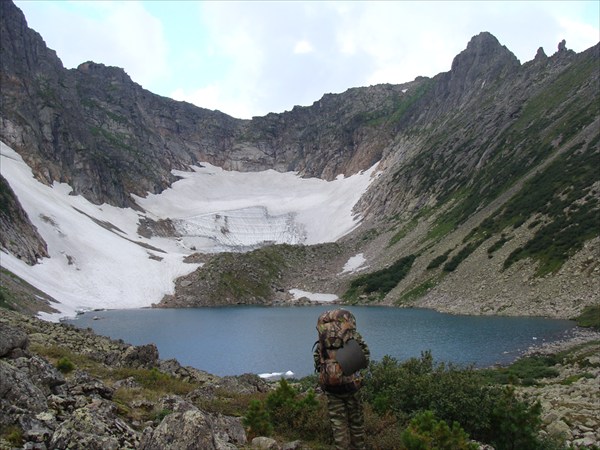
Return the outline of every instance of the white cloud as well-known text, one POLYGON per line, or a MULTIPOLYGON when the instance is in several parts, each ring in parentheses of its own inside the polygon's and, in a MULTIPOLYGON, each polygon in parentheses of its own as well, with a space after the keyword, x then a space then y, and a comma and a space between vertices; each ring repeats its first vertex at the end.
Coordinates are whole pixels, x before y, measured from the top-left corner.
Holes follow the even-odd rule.
POLYGON ((29 26, 41 34, 49 47, 55 49, 59 57, 67 68, 74 68, 83 62, 91 60, 100 63, 124 68, 133 80, 147 87, 169 76, 169 67, 167 63, 168 46, 160 20, 147 12, 140 1, 114 2, 110 0, 100 2, 67 2, 71 8, 65 9, 51 2, 21 2, 17 4, 25 13, 29 26))
POLYGON ((314 50, 310 42, 309 42, 305 40, 302 40, 297 42, 295 46, 293 52, 296 54, 304 54, 313 52, 314 50))
POLYGON ((562 30, 558 32, 560 33, 555 35, 557 43, 565 37, 563 36, 569 36, 567 43, 567 48, 574 48, 582 50, 588 47, 590 42, 598 42, 600 39, 600 33, 599 28, 586 23, 584 23, 567 18, 559 18, 558 22, 562 30))
POLYGON ((229 95, 224 91, 221 83, 216 83, 194 90, 186 90, 182 88, 178 88, 170 94, 170 97, 179 101, 184 101, 206 109, 217 110, 224 112, 234 117, 241 118, 251 117, 252 112, 249 108, 247 103, 234 96, 229 95))

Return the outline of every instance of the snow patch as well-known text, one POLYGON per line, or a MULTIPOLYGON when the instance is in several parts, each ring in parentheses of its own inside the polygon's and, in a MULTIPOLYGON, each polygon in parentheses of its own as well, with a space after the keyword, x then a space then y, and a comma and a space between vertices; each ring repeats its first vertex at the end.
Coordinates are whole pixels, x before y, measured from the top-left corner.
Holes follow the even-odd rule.
POLYGON ((366 267, 362 267, 366 261, 363 252, 349 258, 342 270, 341 274, 349 272, 353 272, 364 269, 366 267))
MULTIPOLYGON (((180 179, 161 194, 150 194, 145 198, 133 197, 145 212, 114 207, 108 204, 94 205, 81 196, 70 195, 72 189, 69 185, 55 182, 51 187, 41 183, 34 178, 31 170, 14 150, 0 142, 0 172, 8 182, 33 224, 47 244, 50 257, 31 267, 8 253, 0 252, 2 266, 57 300, 58 315, 41 314, 42 318, 49 320, 75 316, 78 311, 103 308, 116 309, 148 307, 174 292, 174 280, 191 272, 201 265, 184 263, 185 257, 195 252, 242 251, 268 243, 313 244, 335 241, 360 225, 361 217, 353 213, 353 208, 376 175, 377 163, 368 170, 349 177, 339 176, 333 181, 302 178, 293 172, 281 173, 273 170, 246 173, 229 171, 207 164, 184 171, 172 171, 180 179), (138 227, 141 219, 172 220, 177 237, 144 237, 138 234, 138 227)), ((295 291, 316 301, 327 302, 337 299, 335 295, 306 293, 295 291)))
POLYGON ((314 302, 329 303, 335 301, 339 299, 337 295, 333 294, 319 293, 312 293, 304 291, 297 289, 292 289, 288 291, 292 295, 294 300, 298 300, 303 297, 305 297, 314 302))
POLYGON ((32 222, 47 244, 50 257, 42 259, 36 266, 30 266, 8 253, 0 252, 2 266, 60 302, 51 306, 61 311, 57 315, 41 313, 41 317, 48 320, 56 320, 65 316, 75 316, 77 311, 101 308, 140 308, 162 300, 163 295, 174 293, 174 280, 195 270, 198 265, 183 263, 184 255, 172 243, 167 247, 137 235, 138 213, 130 209, 117 208, 109 205, 94 205, 80 196, 70 196, 71 189, 68 185, 56 183, 52 186, 45 185, 35 180, 30 169, 18 154, 0 142, 1 173, 6 178, 32 222), (152 259, 148 245, 155 249, 152 259), (110 228, 100 224, 109 222, 110 228))

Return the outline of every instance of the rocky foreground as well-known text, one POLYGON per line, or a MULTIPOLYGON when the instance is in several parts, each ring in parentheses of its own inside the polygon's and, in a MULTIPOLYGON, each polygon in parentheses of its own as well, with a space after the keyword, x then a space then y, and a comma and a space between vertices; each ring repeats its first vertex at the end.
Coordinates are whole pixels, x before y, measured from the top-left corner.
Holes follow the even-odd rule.
POLYGON ((0 309, 0 448, 108 450, 113 449, 131 449, 160 450, 168 448, 229 449, 244 448, 248 443, 240 418, 210 412, 197 406, 225 400, 226 396, 233 397, 269 390, 269 385, 258 377, 250 375, 220 378, 190 367, 182 367, 176 360, 160 360, 155 345, 134 346, 96 335, 91 330, 82 330, 66 325, 47 322, 0 309), (106 377, 91 376, 90 371, 107 373, 106 377), (69 362, 75 366, 67 375, 63 374, 69 367, 69 362))
POLYGON ((558 376, 542 380, 539 385, 521 388, 522 395, 540 401, 542 406, 542 418, 547 434, 563 435, 567 443, 580 448, 598 448, 600 444, 600 333, 590 330, 578 329, 572 338, 561 342, 550 343, 530 350, 526 356, 538 355, 542 356, 568 354, 561 363, 554 366, 558 371, 558 376))
MULTIPOLYGON (((176 360, 161 360, 155 345, 133 346, 64 324, 49 323, 0 308, 0 449, 18 448, 35 449, 140 449, 149 450, 171 448, 191 449, 304 448, 300 441, 280 445, 271 439, 257 437, 249 443, 239 412, 235 408, 236 399, 269 391, 270 385, 253 374, 231 377, 218 377, 190 367, 182 367, 176 360), (231 416, 217 411, 232 411, 231 416)), ((581 447, 592 448, 600 443, 599 391, 600 367, 600 333, 584 331, 568 341, 533 350, 544 354, 557 353, 576 346, 580 349, 558 364, 559 377, 545 380, 537 387, 522 388, 522 395, 541 400, 546 433, 563 433, 568 442, 581 447)))

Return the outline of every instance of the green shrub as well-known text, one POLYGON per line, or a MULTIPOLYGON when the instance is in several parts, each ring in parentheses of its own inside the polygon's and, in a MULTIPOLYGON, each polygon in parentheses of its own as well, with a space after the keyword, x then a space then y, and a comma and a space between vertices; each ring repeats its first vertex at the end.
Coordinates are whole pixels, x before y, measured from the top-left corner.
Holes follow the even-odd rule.
POLYGON ((68 357, 67 358, 66 356, 59 359, 56 364, 56 368, 63 373, 68 373, 74 370, 75 366, 68 357))
POLYGON ((503 390, 502 395, 497 397, 492 413, 491 418, 494 425, 494 432, 489 434, 487 442, 491 443, 497 450, 542 450, 538 435, 542 421, 540 417, 541 411, 541 407, 540 403, 528 404, 517 399, 513 388, 508 387, 503 390))
POLYGON ((452 250, 453 249, 449 249, 441 255, 438 256, 431 261, 425 269, 430 270, 438 267, 445 263, 448 257, 452 250))
POLYGON ((500 239, 499 239, 487 249, 488 257, 492 257, 494 252, 495 252, 504 246, 504 244, 511 240, 513 238, 511 237, 507 237, 503 232, 500 239))
POLYGON ((375 272, 363 275, 355 279, 351 282, 350 287, 343 296, 344 300, 351 301, 356 300, 358 296, 362 294, 373 295, 382 298, 396 286, 409 272, 416 257, 415 255, 409 255, 398 260, 389 267, 375 272))
POLYGON ((587 379, 595 379, 594 375, 588 372, 584 372, 586 373, 572 375, 568 377, 561 381, 560 385, 570 385, 584 378, 587 379))
POLYGON ((264 403, 258 400, 252 400, 245 416, 243 417, 242 422, 245 427, 249 439, 259 436, 271 436, 273 432, 273 426, 271 423, 269 414, 265 408, 264 403))
POLYGON ((481 371, 490 381, 501 384, 521 384, 527 386, 535 385, 539 379, 556 377, 560 374, 557 369, 553 367, 559 362, 556 356, 551 355, 547 356, 532 356, 519 359, 508 367, 481 371))
POLYGON ((164 418, 173 413, 174 412, 168 409, 163 409, 159 411, 156 414, 155 418, 156 422, 160 423, 164 418))
POLYGON ((464 260, 472 253, 481 245, 482 241, 476 241, 468 244, 464 247, 449 261, 444 265, 443 270, 447 272, 451 272, 455 270, 462 261, 464 260))
POLYGON ((365 402, 363 407, 364 413, 365 435, 366 447, 379 450, 397 450, 401 441, 402 430, 398 418, 389 411, 383 414, 379 414, 375 412, 370 404, 365 402))
POLYGON ((423 296, 437 285, 441 279, 443 275, 441 276, 435 276, 427 280, 408 291, 402 294, 401 298, 395 304, 400 304, 412 301, 419 298, 423 296))
POLYGON ((499 386, 491 385, 481 372, 468 367, 464 368, 434 362, 430 352, 424 352, 420 358, 413 358, 401 363, 387 355, 379 362, 373 362, 368 369, 364 390, 365 398, 380 416, 390 411, 401 421, 424 411, 431 411, 435 417, 448 423, 457 422, 465 431, 478 440, 491 443, 495 438, 499 443, 496 450, 504 449, 499 433, 510 430, 513 418, 504 410, 508 408, 522 414, 521 420, 528 419, 534 429, 539 420, 539 409, 517 399, 511 390, 508 394, 499 386))
POLYGON ((468 434, 463 430, 457 422, 454 422, 450 428, 445 421, 436 419, 432 411, 425 411, 416 415, 411 421, 408 427, 402 435, 402 443, 407 450, 478 450, 478 445, 470 442, 468 434))
POLYGON ((600 306, 596 305, 592 305, 586 307, 583 311, 580 316, 576 318, 577 325, 581 327, 587 327, 595 329, 600 331, 600 306))
POLYGON ((325 404, 318 401, 313 390, 309 389, 305 394, 299 394, 285 379, 281 379, 278 388, 267 396, 266 401, 252 400, 249 408, 244 418, 244 425, 256 435, 268 435, 276 433, 290 440, 298 439, 323 442, 329 438, 328 418, 325 404))
POLYGON ((20 448, 22 447, 24 443, 23 434, 23 430, 19 427, 15 425, 11 425, 1 430, 1 436, 9 443, 13 446, 20 448))
POLYGON ((326 434, 326 429, 327 421, 323 424, 314 420, 315 415, 322 418, 324 414, 319 414, 319 410, 321 406, 317 400, 313 390, 309 390, 306 394, 300 395, 285 379, 281 379, 278 388, 267 396, 266 403, 266 408, 271 418, 271 420, 276 430, 286 430, 293 438, 308 439, 313 439, 318 435, 322 435, 326 434))

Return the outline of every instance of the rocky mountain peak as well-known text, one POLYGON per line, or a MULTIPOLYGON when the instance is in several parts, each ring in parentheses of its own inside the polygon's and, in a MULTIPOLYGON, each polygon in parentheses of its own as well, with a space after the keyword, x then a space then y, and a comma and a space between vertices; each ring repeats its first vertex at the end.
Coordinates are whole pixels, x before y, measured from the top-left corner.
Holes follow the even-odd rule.
POLYGON ((478 80, 484 80, 489 77, 500 77, 515 72, 520 65, 519 61, 514 54, 504 46, 500 44, 496 37, 488 32, 482 32, 472 38, 468 44, 466 49, 454 58, 451 68, 452 78, 461 80, 467 83, 472 83, 478 80))

